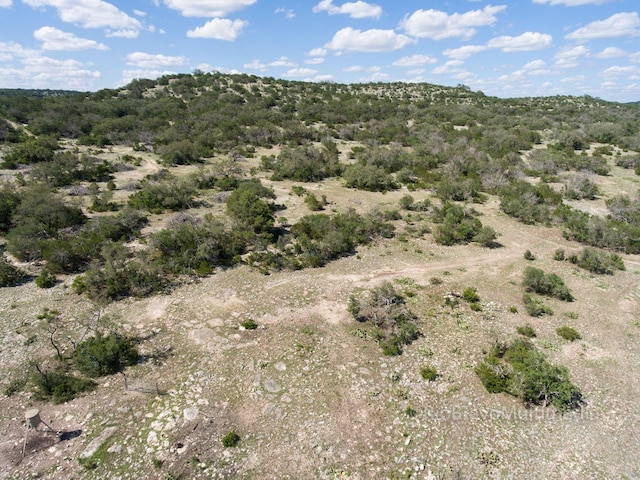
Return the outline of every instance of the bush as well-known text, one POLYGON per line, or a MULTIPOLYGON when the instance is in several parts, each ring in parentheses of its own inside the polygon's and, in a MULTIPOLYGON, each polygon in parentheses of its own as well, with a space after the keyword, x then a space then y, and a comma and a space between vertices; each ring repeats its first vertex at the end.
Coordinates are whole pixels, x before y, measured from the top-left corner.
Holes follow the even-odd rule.
POLYGON ((154 181, 146 180, 143 184, 141 189, 133 194, 128 199, 128 205, 133 208, 137 209, 146 210, 153 213, 161 213, 167 211, 179 211, 193 207, 195 203, 195 189, 191 183, 184 181, 180 181, 170 176, 161 181, 154 181))
POLYGON ((569 341, 573 341, 581 339, 581 335, 577 331, 571 327, 565 325, 557 328, 556 331, 557 334, 564 339, 569 341))
POLYGON ((557 261, 564 261, 565 259, 565 251, 562 249, 556 249, 554 252, 553 259, 557 261))
POLYGON ((480 298, 475 287, 469 287, 464 290, 462 295, 463 299, 469 303, 476 303, 480 301, 480 298))
POLYGON ((10 287, 15 285, 19 283, 26 278, 26 273, 9 263, 4 257, 0 255, 0 287, 10 287))
POLYGON ((546 274, 540 269, 533 267, 526 267, 524 273, 523 285, 527 291, 532 291, 541 295, 552 296, 564 301, 573 301, 573 297, 561 278, 555 274, 546 274))
POLYGON ((408 308, 403 297, 398 293, 390 282, 385 282, 381 285, 371 290, 350 296, 348 310, 357 321, 369 323, 373 326, 372 335, 377 341, 385 355, 393 356, 402 354, 404 344, 408 345, 422 335, 416 324, 416 317, 408 308))
POLYGON ((537 336, 535 331, 531 325, 527 324, 524 326, 518 326, 516 329, 517 333, 524 336, 528 338, 533 338, 537 336))
POLYGON ((608 254, 600 250, 590 247, 586 247, 580 253, 575 263, 581 268, 585 269, 593 273, 602 274, 607 274, 611 275, 617 270, 625 271, 625 266, 623 260, 618 254, 608 254))
POLYGON ((48 269, 44 268, 35 280, 35 284, 40 288, 52 288, 56 283, 56 276, 51 272, 48 269))
POLYGON ((115 332, 111 332, 108 336, 104 336, 99 332, 94 336, 78 344, 73 352, 72 359, 75 367, 84 374, 91 377, 98 377, 113 374, 121 371, 127 366, 131 366, 136 364, 139 358, 139 354, 137 349, 132 340, 121 336, 115 332))
POLYGON ((254 319, 250 318, 246 320, 245 320, 240 324, 244 329, 249 330, 254 330, 258 328, 258 324, 256 323, 254 319))
POLYGON ((50 400, 57 404, 66 402, 73 399, 82 393, 94 390, 98 385, 92 380, 80 378, 62 371, 56 371, 48 372, 36 367, 37 371, 32 375, 32 380, 36 388, 36 398, 43 400, 50 400))
POLYGON ((423 379, 429 381, 434 381, 437 379, 438 375, 436 368, 430 365, 425 365, 420 368, 420 374, 423 379))
POLYGON ((545 315, 553 315, 553 311, 550 307, 545 306, 542 300, 532 297, 526 293, 523 298, 525 309, 530 316, 535 317, 539 317, 545 315))
MULTIPOLYGON (((446 201, 441 208, 434 210, 434 220, 438 225, 434 234, 434 239, 436 243, 443 245, 448 245, 465 244, 476 240, 481 233, 483 228, 482 223, 468 212, 458 205, 446 201)), ((488 240, 483 235, 482 242, 485 243, 493 241, 495 237, 488 240)))
POLYGON ((476 369, 476 373, 489 393, 499 393, 503 392, 520 398, 527 405, 553 406, 560 411, 564 411, 580 408, 583 403, 581 391, 570 382, 568 370, 564 367, 555 366, 547 362, 543 354, 538 351, 533 344, 526 340, 516 340, 510 345, 496 343, 480 365, 476 369))
POLYGON ((383 169, 372 165, 353 164, 346 167, 342 175, 347 187, 359 189, 359 190, 384 192, 397 189, 398 187, 392 176, 383 169))
POLYGON ((535 260, 535 257, 530 250, 526 250, 524 254, 524 259, 531 261, 535 260))
POLYGON ((240 440, 240 436, 234 431, 232 430, 226 434, 222 437, 221 441, 224 447, 236 447, 240 440))

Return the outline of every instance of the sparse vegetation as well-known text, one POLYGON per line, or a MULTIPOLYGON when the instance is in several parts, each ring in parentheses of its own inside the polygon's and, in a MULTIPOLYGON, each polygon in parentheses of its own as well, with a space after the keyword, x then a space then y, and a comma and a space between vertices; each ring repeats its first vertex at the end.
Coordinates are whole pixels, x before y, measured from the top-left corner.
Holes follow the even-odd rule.
POLYGON ((510 344, 496 343, 484 359, 483 363, 476 368, 476 373, 489 393, 507 393, 522 399, 525 404, 546 406, 551 405, 561 411, 580 408, 583 403, 582 395, 579 389, 570 382, 567 368, 552 365, 547 362, 543 354, 538 351, 533 344, 525 340, 517 340, 510 344))
POLYGON ((578 340, 582 338, 580 334, 574 328, 564 325, 556 329, 556 333, 565 340, 572 341, 578 340))

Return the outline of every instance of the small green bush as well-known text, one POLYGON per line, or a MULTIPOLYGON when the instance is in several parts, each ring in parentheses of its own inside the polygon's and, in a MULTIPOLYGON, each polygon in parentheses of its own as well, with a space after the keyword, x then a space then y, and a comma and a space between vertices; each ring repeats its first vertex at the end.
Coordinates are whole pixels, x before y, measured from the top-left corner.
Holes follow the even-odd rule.
POLYGON ((469 287, 464 290, 462 295, 465 301, 469 303, 476 303, 480 301, 480 298, 475 287, 469 287))
POLYGON ((526 250, 524 254, 524 258, 529 261, 531 261, 535 260, 535 256, 533 254, 530 250, 526 250))
POLYGON ((245 320, 240 324, 244 329, 249 330, 253 330, 258 328, 258 324, 252 318, 248 318, 250 319, 245 320))
POLYGON ((532 291, 541 295, 556 297, 561 300, 570 302, 574 299, 568 288, 560 277, 554 273, 546 274, 541 269, 529 266, 525 268, 523 281, 523 285, 528 291, 532 291))
POLYGON ((36 388, 36 398, 43 400, 50 400, 57 404, 66 402, 75 398, 82 393, 94 390, 98 385, 92 380, 77 377, 68 373, 61 371, 57 371, 47 372, 43 370, 37 369, 37 372, 32 375, 33 383, 36 388))
POLYGON ((525 309, 530 316, 535 317, 540 317, 546 315, 553 315, 553 311, 550 307, 545 306, 542 300, 532 297, 526 293, 523 298, 525 309))
POLYGON ((517 333, 524 336, 528 338, 533 338, 537 336, 535 330, 528 324, 524 325, 526 326, 518 326, 516 329, 517 333))
POLYGON ((36 286, 40 288, 51 288, 55 285, 57 280, 55 275, 46 268, 41 271, 41 272, 35 280, 36 286))
POLYGON ((226 434, 222 437, 221 441, 224 447, 236 447, 240 440, 240 436, 234 431, 232 430, 226 434))
POLYGON ((430 365, 423 365, 420 369, 420 374, 423 379, 429 381, 434 381, 437 379, 438 375, 436 368, 430 365))
POLYGON ((543 354, 529 341, 519 339, 508 345, 501 343, 496 343, 487 355, 482 363, 476 368, 476 373, 489 393, 499 393, 503 392, 520 398, 527 405, 554 406, 557 410, 562 411, 577 409, 583 405, 582 395, 579 389, 570 382, 568 370, 564 367, 553 365, 547 362, 543 354))
POLYGON ((99 331, 96 336, 88 339, 78 344, 73 353, 72 358, 74 365, 80 372, 91 377, 96 377, 113 374, 121 371, 127 366, 131 366, 137 363, 139 356, 138 351, 132 340, 113 332, 104 337, 99 331))
POLYGON ((5 258, 0 255, 0 287, 8 287, 13 286, 19 283, 27 277, 25 272, 9 263, 5 258))
POLYGON ((562 249, 556 249, 554 252, 553 259, 557 261, 564 261, 565 259, 565 251, 562 249))
POLYGON ((581 339, 581 335, 573 328, 565 325, 557 328, 556 331, 557 334, 566 340, 573 341, 581 339))

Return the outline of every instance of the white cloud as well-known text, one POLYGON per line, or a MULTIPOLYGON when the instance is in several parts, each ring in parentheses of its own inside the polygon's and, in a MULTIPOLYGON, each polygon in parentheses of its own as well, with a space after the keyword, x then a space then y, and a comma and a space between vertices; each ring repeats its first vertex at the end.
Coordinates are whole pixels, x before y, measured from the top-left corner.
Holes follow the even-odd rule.
POLYGON ((146 78, 152 79, 167 75, 175 74, 175 71, 166 70, 140 69, 125 69, 122 73, 122 80, 120 81, 120 85, 123 86, 129 83, 135 79, 146 78))
POLYGON ((203 25, 192 30, 187 31, 187 37, 192 38, 207 38, 228 41, 235 41, 241 32, 243 28, 247 26, 248 22, 238 19, 234 20, 219 18, 214 18, 203 25))
POLYGON ((50 6, 56 8, 59 16, 65 22, 72 23, 80 26, 84 28, 106 28, 113 29, 110 36, 123 36, 127 38, 136 38, 143 25, 138 20, 127 15, 112 4, 99 0, 23 0, 24 3, 33 7, 45 7, 50 6))
POLYGON ((339 6, 333 5, 332 0, 322 0, 311 10, 315 13, 326 11, 329 15, 340 14, 344 14, 348 15, 352 18, 380 18, 383 9, 378 5, 372 4, 359 0, 355 2, 347 2, 339 6))
POLYGON ((444 55, 450 58, 458 60, 465 60, 471 56, 477 53, 487 50, 488 47, 481 45, 467 45, 454 49, 447 49, 443 51, 444 55))
POLYGON ((314 65, 316 65, 321 64, 325 62, 325 58, 323 57, 314 57, 304 61, 305 64, 314 65))
POLYGON ((301 67, 303 68, 294 68, 289 70, 284 73, 284 76, 291 77, 301 77, 312 76, 318 73, 318 70, 307 68, 301 67))
POLYGON ((362 71, 364 67, 360 66, 350 66, 352 67, 347 67, 343 68, 343 71, 348 73, 362 71))
POLYGON ((375 71, 370 75, 366 76, 359 79, 360 82, 380 82, 387 81, 390 77, 390 75, 386 73, 379 71, 375 71))
POLYGON ((333 50, 362 51, 360 52, 384 52, 397 50, 413 42, 413 40, 407 36, 395 33, 393 30, 383 30, 375 29, 363 31, 347 27, 338 31, 330 42, 325 45, 326 48, 333 50))
POLYGON ((0 0, 0 8, 8 8, 12 6, 12 0, 0 0))
POLYGON ((539 69, 545 66, 547 64, 543 61, 545 60, 538 59, 533 61, 529 62, 523 66, 523 69, 528 70, 532 70, 539 69))
POLYGON ((210 18, 223 17, 232 12, 241 10, 256 3, 257 0, 164 0, 165 5, 172 9, 177 10, 184 16, 189 17, 203 17, 210 18))
POLYGON ((182 66, 188 64, 189 60, 184 56, 176 57, 167 56, 160 54, 152 54, 141 52, 134 52, 126 55, 126 64, 134 66, 144 69, 153 69, 182 66))
POLYGON ((326 56, 328 52, 327 51, 325 48, 315 48, 308 52, 307 55, 316 57, 325 56, 326 56))
POLYGON ((437 62, 437 59, 431 56, 422 54, 417 54, 415 55, 403 57, 393 62, 393 66, 406 67, 413 67, 422 66, 428 64, 432 64, 437 62))
POLYGON ((93 49, 104 50, 108 50, 107 46, 95 41, 78 37, 71 33, 64 32, 52 27, 46 26, 34 31, 33 37, 42 42, 42 48, 45 50, 52 50, 65 51, 93 49))
POLYGON ((611 0, 533 0, 533 3, 541 4, 558 5, 563 5, 571 7, 571 6, 594 5, 600 5, 606 3, 611 0))
POLYGON ((269 63, 269 66, 276 67, 294 67, 297 65, 285 56, 282 56, 277 60, 269 63))
POLYGON ((632 79, 636 75, 640 75, 640 67, 634 65, 629 66, 615 66, 609 67, 602 71, 601 75, 604 76, 611 77, 624 76, 632 79))
POLYGON ((552 39, 551 35, 534 32, 526 32, 521 35, 516 37, 506 36, 495 37, 489 41, 487 45, 491 48, 496 48, 500 49, 504 52, 511 52, 534 51, 550 47, 552 44, 552 39))
POLYGON ((248 69, 262 71, 266 71, 267 66, 255 58, 253 61, 249 63, 243 64, 243 67, 248 69))
POLYGON ((286 19, 291 19, 295 18, 295 13, 292 9, 278 8, 273 12, 277 14, 282 14, 284 15, 286 19))
POLYGON ((595 21, 588 24, 565 36, 568 40, 586 41, 594 39, 611 38, 640 35, 640 18, 637 12, 622 12, 613 15, 604 20, 595 21))
POLYGON ((493 25, 497 20, 496 14, 501 12, 506 9, 506 6, 493 6, 489 5, 481 10, 473 10, 462 14, 456 13, 450 15, 445 12, 431 9, 427 10, 418 10, 403 20, 400 26, 410 35, 421 38, 429 38, 435 40, 440 40, 455 37, 460 37, 464 39, 470 39, 476 32, 476 27, 480 27, 493 25))
POLYGON ((593 56, 599 59, 604 59, 617 58, 625 56, 626 52, 616 47, 608 47, 593 56))
POLYGON ((148 14, 145 12, 140 10, 134 9, 133 12, 136 15, 142 17, 144 17, 148 14))
POLYGON ((590 55, 590 51, 587 47, 581 46, 576 46, 574 47, 564 48, 556 53, 554 57, 556 60, 555 65, 561 68, 574 68, 580 65, 580 57, 585 57, 590 55))
POLYGON ((101 77, 100 72, 87 69, 85 65, 75 60, 63 60, 53 59, 42 55, 40 51, 26 49, 14 42, 6 43, 0 42, 0 58, 6 66, 0 67, 0 76, 6 88, 54 88, 80 90, 92 90, 94 81, 101 77))

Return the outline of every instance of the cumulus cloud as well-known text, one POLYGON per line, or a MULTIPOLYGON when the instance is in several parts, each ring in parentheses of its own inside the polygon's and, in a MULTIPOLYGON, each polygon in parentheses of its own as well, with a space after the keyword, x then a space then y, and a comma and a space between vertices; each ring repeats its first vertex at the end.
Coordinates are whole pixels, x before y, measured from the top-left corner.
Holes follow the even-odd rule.
POLYGON ((432 64, 437 62, 437 59, 431 56, 422 54, 417 54, 415 55, 403 57, 393 62, 393 66, 404 67, 415 67, 422 66, 428 64, 432 64))
POLYGON ((243 67, 248 69, 262 71, 266 71, 267 66, 263 63, 260 61, 256 59, 255 58, 252 62, 243 64, 243 67))
POLYGON ((304 61, 304 63, 311 65, 316 65, 324 63, 325 59, 324 57, 314 57, 304 61))
POLYGON ((42 48, 45 50, 72 51, 91 49, 108 50, 107 46, 101 43, 91 40, 78 37, 71 33, 64 32, 53 27, 45 26, 33 32, 33 37, 42 42, 42 48))
POLYGON ((481 45, 467 45, 454 49, 447 49, 443 51, 444 55, 456 60, 465 60, 471 56, 477 53, 487 50, 488 47, 481 45))
POLYGON ((589 55, 590 51, 587 47, 581 46, 577 46, 573 47, 565 48, 556 53, 554 57, 556 61, 555 63, 557 67, 564 68, 574 68, 580 65, 580 57, 584 57, 589 55))
POLYGON ((606 47, 605 49, 598 53, 593 56, 599 59, 604 59, 617 58, 625 56, 626 52, 616 47, 606 47))
POLYGON ((565 38, 578 41, 586 41, 594 39, 611 38, 640 35, 640 15, 636 12, 621 12, 613 15, 604 20, 594 21, 566 35, 565 38))
POLYGON ((229 41, 235 41, 241 32, 243 28, 247 26, 248 22, 238 19, 234 20, 219 18, 214 18, 203 25, 192 30, 187 31, 187 37, 192 38, 205 38, 229 41))
POLYGON ((177 57, 166 56, 161 54, 152 54, 141 52, 134 52, 126 55, 126 63, 129 65, 145 69, 153 69, 182 66, 188 64, 189 60, 185 57, 181 56, 177 57))
POLYGON ((3 86, 10 88, 53 88, 81 90, 91 90, 95 81, 101 76, 100 72, 88 69, 83 63, 75 60, 65 60, 53 59, 42 55, 41 51, 28 49, 14 42, 0 42, 0 59, 4 64, 0 69, 0 76, 3 80, 3 86))
POLYGON ((283 76, 292 77, 306 77, 316 75, 319 71, 314 69, 308 68, 300 67, 298 68, 293 68, 285 72, 283 76))
POLYGON ((342 14, 348 15, 352 18, 380 18, 383 9, 378 5, 372 4, 359 0, 355 2, 347 2, 339 6, 333 5, 332 0, 322 0, 311 10, 315 13, 326 11, 329 15, 342 14))
POLYGON ((413 42, 412 39, 404 35, 395 33, 393 30, 383 30, 375 29, 363 31, 347 27, 338 31, 330 42, 325 45, 326 48, 333 50, 362 51, 360 52, 384 52, 398 50, 413 42))
POLYGON ((552 39, 551 35, 534 32, 526 32, 521 35, 516 37, 506 36, 495 37, 488 42, 488 46, 491 48, 496 48, 500 49, 504 52, 511 52, 534 51, 544 49, 550 47, 552 44, 552 39))
POLYGON ((127 15, 112 4, 99 0, 23 0, 24 3, 33 7, 46 7, 48 6, 56 8, 58 15, 62 21, 79 25, 84 28, 106 28, 111 29, 110 36, 122 36, 128 38, 136 38, 143 25, 136 19, 127 15))
POLYGON ((190 17, 202 17, 209 18, 224 17, 232 12, 241 10, 256 3, 257 0, 164 0, 165 5, 170 8, 179 11, 183 16, 190 17))
POLYGON ((633 65, 628 66, 613 66, 609 67, 602 71, 601 76, 613 77, 622 76, 633 79, 638 75, 640 75, 640 67, 633 65))
POLYGON ((496 15, 506 9, 506 6, 493 6, 489 5, 481 10, 475 10, 464 13, 455 13, 450 15, 445 12, 432 9, 426 10, 418 10, 406 18, 401 22, 401 26, 409 35, 420 38, 427 38, 435 40, 440 40, 448 38, 459 37, 466 39, 470 38, 477 32, 476 27, 480 27, 493 25, 497 20, 496 15))
POLYGON ((286 56, 282 56, 277 60, 269 63, 269 66, 276 67, 295 67, 296 65, 295 63, 290 60, 286 56))
POLYGON ((326 56, 328 52, 327 51, 325 48, 315 48, 313 49, 307 53, 307 55, 316 57, 325 56, 326 56))
POLYGON ((12 6, 12 0, 0 0, 0 8, 8 8, 12 6))
POLYGON ((295 13, 292 9, 278 8, 273 12, 277 14, 282 14, 284 15, 286 19, 291 19, 295 18, 295 13))

